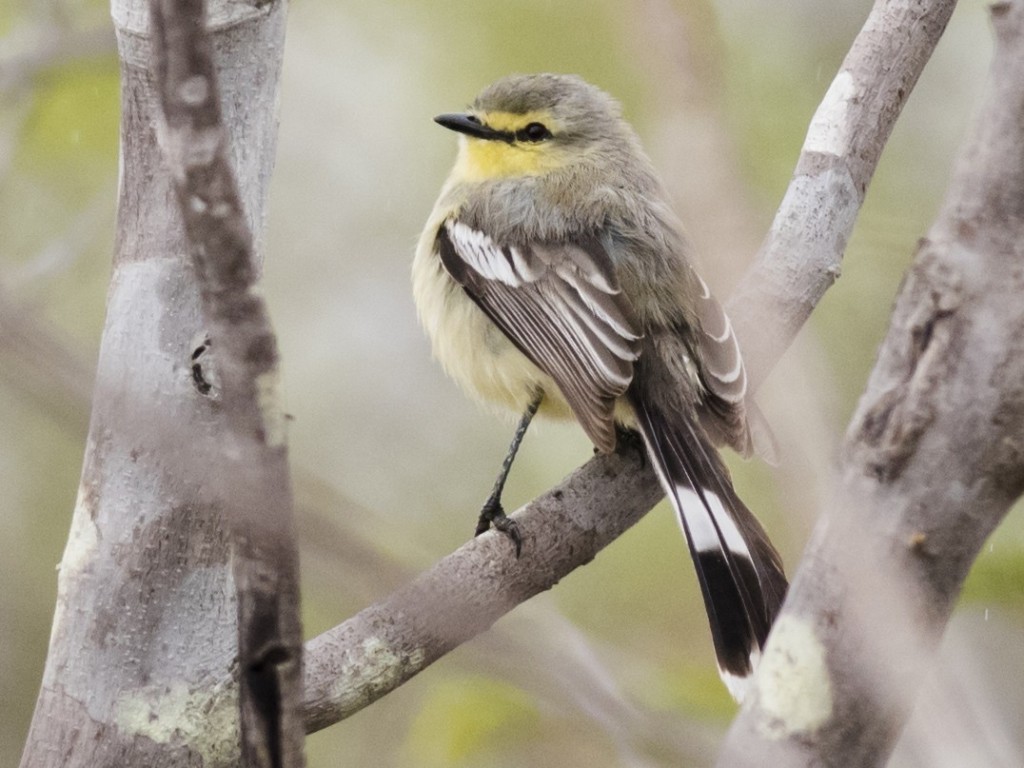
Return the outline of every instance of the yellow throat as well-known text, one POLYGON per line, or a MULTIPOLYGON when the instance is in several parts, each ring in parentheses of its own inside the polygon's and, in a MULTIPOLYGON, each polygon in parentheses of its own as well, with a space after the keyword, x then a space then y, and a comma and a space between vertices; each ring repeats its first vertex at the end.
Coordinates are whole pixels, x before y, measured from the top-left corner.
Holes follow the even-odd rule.
MULTIPOLYGON (((452 175, 457 180, 467 182, 477 182, 504 178, 541 175, 561 167, 565 161, 561 153, 547 142, 535 143, 516 141, 511 143, 500 140, 483 139, 464 135, 460 137, 460 149, 452 175)), ((477 114, 482 123, 493 129, 513 134, 533 122, 538 122, 550 126, 555 122, 547 111, 536 111, 523 114, 504 112, 483 112, 477 114)))

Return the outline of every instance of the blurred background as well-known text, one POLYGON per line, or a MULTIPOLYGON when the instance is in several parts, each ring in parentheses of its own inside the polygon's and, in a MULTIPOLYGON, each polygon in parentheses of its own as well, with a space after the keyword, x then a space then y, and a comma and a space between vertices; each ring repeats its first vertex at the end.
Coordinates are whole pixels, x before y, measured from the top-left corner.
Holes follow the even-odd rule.
MULTIPOLYGON (((300 523, 305 625, 309 637, 341 621, 466 541, 508 442, 509 424, 467 401, 433 364, 411 300, 408 272, 415 240, 455 153, 455 137, 432 123, 432 115, 462 108, 490 81, 510 72, 576 72, 619 97, 666 182, 699 250, 705 275, 724 298, 754 254, 790 177, 809 119, 871 6, 867 0, 598 0, 470 0, 349 3, 297 0, 290 11, 282 93, 279 151, 267 219, 265 287, 283 355, 300 523)), ((77 489, 114 234, 118 136, 118 69, 108 7, 98 0, 6 0, 0 7, 0 489, 0 766, 17 764, 42 673, 60 558, 77 489)), ((309 766, 709 766, 735 708, 719 681, 695 579, 672 513, 663 504, 591 563, 367 710, 309 739, 309 766)), ((741 494, 764 519, 792 571, 822 505, 844 429, 872 364, 900 279, 941 200, 956 148, 985 82, 992 47, 984 2, 963 0, 888 144, 845 258, 843 275, 758 396, 782 446, 778 467, 730 460, 741 494)), ((892 762, 899 766, 1021 766, 1024 760, 1024 519, 1012 513, 981 554, 943 644, 942 661, 892 762)), ((587 440, 572 426, 544 425, 528 434, 504 499, 514 508, 546 489, 591 455, 587 440)))

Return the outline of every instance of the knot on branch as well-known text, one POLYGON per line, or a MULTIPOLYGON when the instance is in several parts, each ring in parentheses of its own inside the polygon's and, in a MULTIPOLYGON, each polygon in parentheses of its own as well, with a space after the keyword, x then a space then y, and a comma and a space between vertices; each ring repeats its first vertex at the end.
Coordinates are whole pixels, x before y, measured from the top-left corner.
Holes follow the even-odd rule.
POLYGON ((190 366, 192 383, 197 392, 204 396, 217 399, 219 391, 219 377, 214 362, 211 339, 208 334, 201 333, 193 343, 190 358, 190 366))
POLYGON ((860 462, 866 472, 881 482, 891 482, 898 478, 914 454, 921 439, 934 420, 942 395, 943 383, 952 379, 959 362, 959 325, 955 320, 962 301, 963 287, 959 274, 950 264, 941 261, 930 252, 930 242, 922 239, 917 258, 908 275, 899 295, 888 337, 871 383, 851 426, 847 450, 859 456, 860 462))

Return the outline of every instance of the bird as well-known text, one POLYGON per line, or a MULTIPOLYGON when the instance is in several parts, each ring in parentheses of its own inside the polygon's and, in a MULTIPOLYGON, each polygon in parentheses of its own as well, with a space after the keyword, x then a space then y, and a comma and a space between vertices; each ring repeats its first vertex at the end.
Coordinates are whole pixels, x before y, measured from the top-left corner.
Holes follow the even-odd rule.
POLYGON ((501 494, 519 445, 535 415, 575 419, 599 452, 612 452, 623 435, 637 435, 679 519, 696 571, 722 679, 735 699, 743 700, 788 586, 781 558, 758 520, 737 495, 717 447, 725 444, 746 458, 771 440, 750 395, 738 341, 728 317, 691 262, 693 250, 638 137, 615 98, 576 75, 544 74, 506 76, 485 88, 464 112, 440 114, 435 123, 459 134, 457 157, 416 246, 412 268, 413 297, 435 357, 446 371, 470 396, 520 415, 513 440, 476 526, 478 536, 493 526, 513 540, 517 558, 523 545, 519 525, 502 510, 501 494))

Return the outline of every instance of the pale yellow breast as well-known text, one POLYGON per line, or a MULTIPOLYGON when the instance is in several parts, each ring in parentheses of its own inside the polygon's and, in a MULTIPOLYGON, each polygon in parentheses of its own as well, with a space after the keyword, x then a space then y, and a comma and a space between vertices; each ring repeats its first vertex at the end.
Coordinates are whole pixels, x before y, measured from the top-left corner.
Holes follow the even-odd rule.
POLYGON ((540 412, 549 416, 570 417, 571 413, 553 380, 539 369, 513 345, 445 271, 435 250, 436 233, 447 213, 435 211, 418 244, 412 270, 414 300, 422 323, 431 341, 433 353, 448 374, 471 396, 483 402, 507 408, 518 414, 523 413, 538 389, 544 390, 545 399, 540 412))

